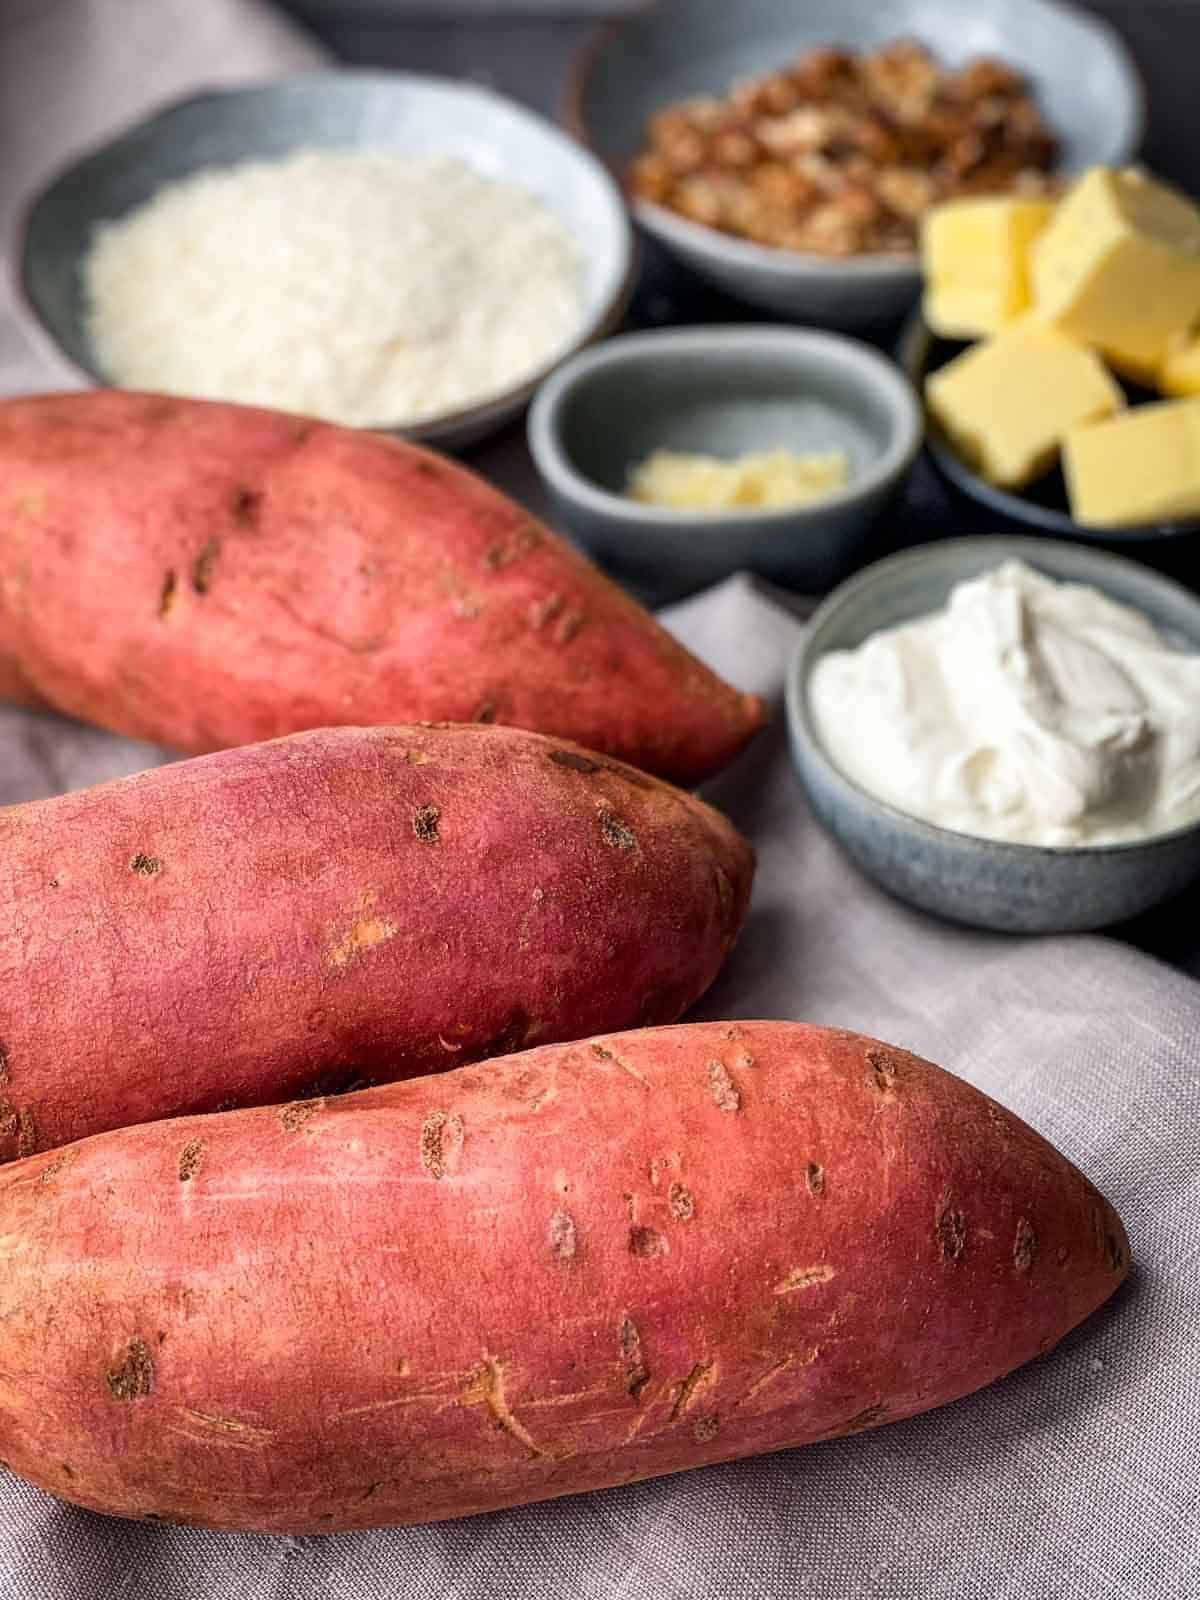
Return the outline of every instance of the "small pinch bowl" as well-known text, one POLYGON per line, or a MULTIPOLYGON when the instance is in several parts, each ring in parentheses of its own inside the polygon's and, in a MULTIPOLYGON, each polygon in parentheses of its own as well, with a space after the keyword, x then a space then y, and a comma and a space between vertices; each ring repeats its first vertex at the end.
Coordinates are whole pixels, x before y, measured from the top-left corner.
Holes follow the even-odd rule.
POLYGON ((600 163, 552 124, 516 103, 478 85, 414 73, 355 69, 336 69, 188 97, 135 124, 61 171, 31 202, 19 251, 20 281, 34 324, 66 370, 97 383, 106 383, 89 344, 80 271, 96 224, 121 218, 166 186, 202 169, 283 157, 300 148, 371 150, 407 156, 456 158, 487 178, 508 180, 534 194, 574 239, 581 262, 581 306, 576 332, 558 354, 519 382, 460 410, 402 426, 380 417, 376 427, 447 448, 463 448, 503 426, 523 410, 539 382, 560 360, 619 325, 632 290, 636 261, 633 233, 622 194, 600 163))
POLYGON ((855 648, 873 633, 943 608, 952 588, 1008 560, 1019 559, 1052 579, 1090 584, 1116 600, 1140 610, 1178 647, 1200 653, 1200 599, 1178 584, 1134 562, 1095 549, 1038 538, 980 537, 925 545, 874 564, 832 593, 812 618, 787 674, 787 715, 793 759, 815 813, 855 864, 894 896, 954 922, 1002 932, 1040 934, 1090 931, 1132 918, 1175 895, 1200 873, 1200 820, 1141 841, 1082 847, 1051 847, 992 840, 943 828, 913 817, 871 795, 842 773, 822 748, 809 705, 808 686, 817 661, 830 651, 855 648))
MULTIPOLYGON (((787 0, 661 0, 603 30, 579 58, 564 106, 564 120, 622 180, 640 147, 648 117, 670 104, 697 97, 725 94, 736 81, 771 73, 812 47, 836 43, 859 52, 902 38, 916 38, 952 68, 981 53, 1011 61, 1030 81, 1040 107, 1062 141, 1060 170, 1070 173, 1094 165, 1122 165, 1134 154, 1142 138, 1145 93, 1132 58, 1116 31, 1092 12, 1063 0, 787 0)), ((690 270, 728 294, 785 319, 851 331, 880 326, 900 318, 920 294, 920 268, 915 256, 862 254, 839 259, 761 246, 691 221, 660 205, 636 198, 632 206, 639 225, 690 270)))
POLYGON ((858 341, 824 332, 772 326, 715 326, 653 331, 616 337, 564 364, 538 391, 527 422, 530 448, 560 523, 595 559, 655 603, 665 603, 744 570, 806 592, 823 592, 863 561, 879 515, 903 481, 920 447, 923 425, 920 403, 902 372, 887 358, 858 341), (676 510, 640 504, 625 493, 629 470, 658 449, 732 456, 780 448, 807 451, 843 450, 851 460, 848 486, 812 504, 786 508, 721 511, 676 510))

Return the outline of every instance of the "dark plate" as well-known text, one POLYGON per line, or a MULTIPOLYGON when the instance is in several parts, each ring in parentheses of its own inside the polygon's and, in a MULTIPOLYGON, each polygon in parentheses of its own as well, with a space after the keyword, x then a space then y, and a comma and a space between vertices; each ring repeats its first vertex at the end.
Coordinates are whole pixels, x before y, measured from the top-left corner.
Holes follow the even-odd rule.
MULTIPOLYGON (((984 480, 962 460, 932 417, 927 415, 926 448, 938 471, 954 489, 1007 521, 1038 532, 1134 554, 1139 546, 1174 544, 1200 535, 1200 518, 1108 529, 1088 528, 1072 518, 1064 478, 1058 467, 1019 493, 998 488, 984 480)), ((897 356, 919 392, 923 393, 925 378, 967 348, 965 343, 935 336, 918 310, 904 327, 897 356)), ((1127 383, 1123 385, 1131 405, 1164 398, 1160 395, 1127 383)))

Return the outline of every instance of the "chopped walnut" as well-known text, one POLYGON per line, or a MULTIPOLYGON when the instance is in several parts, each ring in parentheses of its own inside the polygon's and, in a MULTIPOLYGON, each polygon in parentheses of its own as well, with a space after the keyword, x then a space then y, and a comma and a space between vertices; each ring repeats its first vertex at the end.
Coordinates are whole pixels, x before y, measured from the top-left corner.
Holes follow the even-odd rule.
POLYGON ((1006 63, 983 57, 949 73, 919 44, 903 39, 861 56, 836 47, 813 50, 780 72, 735 87, 728 97, 696 99, 666 108, 649 121, 646 147, 630 167, 632 192, 696 221, 772 247, 834 255, 915 250, 922 218, 931 206, 958 195, 1006 192, 1049 193, 1056 143, 1018 73, 1006 63))

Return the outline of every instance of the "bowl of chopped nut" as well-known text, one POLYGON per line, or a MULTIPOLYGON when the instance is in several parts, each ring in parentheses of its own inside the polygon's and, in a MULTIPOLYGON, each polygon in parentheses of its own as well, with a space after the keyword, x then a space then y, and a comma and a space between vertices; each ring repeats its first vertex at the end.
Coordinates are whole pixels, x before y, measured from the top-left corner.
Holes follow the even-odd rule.
POLYGON ((1144 99, 1137 71, 1119 38, 1102 20, 1060 0, 811 0, 665 0, 602 32, 580 60, 567 95, 566 119, 624 184, 639 224, 682 263, 730 295, 784 317, 849 330, 882 327, 909 309, 920 293, 919 242, 924 215, 937 203, 967 195, 1054 193, 1063 174, 1129 159, 1141 139, 1144 99))

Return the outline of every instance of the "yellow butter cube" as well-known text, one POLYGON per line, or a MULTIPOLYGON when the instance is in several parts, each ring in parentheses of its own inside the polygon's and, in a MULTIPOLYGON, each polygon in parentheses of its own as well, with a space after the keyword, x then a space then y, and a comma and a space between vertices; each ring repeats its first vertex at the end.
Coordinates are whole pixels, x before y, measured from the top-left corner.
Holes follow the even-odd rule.
POLYGON ((1125 404, 1122 391, 1094 353, 1057 332, 1025 321, 960 355, 926 379, 926 394, 931 412, 960 455, 989 481, 1001 487, 1020 488, 1052 467, 1065 434, 1077 424, 1111 415, 1125 404))
POLYGON ((923 230, 922 251, 925 280, 924 315, 930 327, 942 337, 968 339, 994 334, 1029 307, 1032 295, 1029 271, 1030 247, 1050 221, 1055 207, 1050 201, 1005 197, 960 199, 937 207, 929 214, 923 230))
POLYGON ((1171 341, 1158 375, 1158 386, 1164 394, 1179 396, 1200 395, 1200 333, 1190 335, 1176 335, 1171 341))
POLYGON ((1052 220, 1033 247, 1031 271, 1037 316, 1052 326, 1098 348, 1117 369, 1143 382, 1154 382, 1172 335, 1191 326, 1200 314, 1200 208, 1175 191, 1137 172, 1097 168, 1082 176, 1061 201, 1052 220))
POLYGON ((1064 447, 1064 465, 1073 517, 1087 527, 1110 528, 1175 520, 1200 515, 1200 398, 1161 402, 1138 407, 1117 418, 1078 427, 1069 434, 1064 447))

